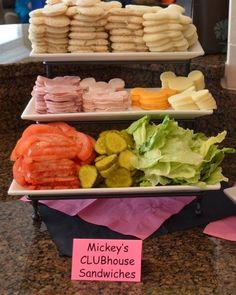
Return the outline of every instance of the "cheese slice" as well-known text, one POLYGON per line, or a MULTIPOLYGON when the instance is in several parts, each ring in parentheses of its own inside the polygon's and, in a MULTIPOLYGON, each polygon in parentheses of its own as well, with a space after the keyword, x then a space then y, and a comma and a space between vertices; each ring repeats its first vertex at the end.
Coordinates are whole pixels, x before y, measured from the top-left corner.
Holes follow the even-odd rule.
POLYGON ((199 110, 198 106, 194 103, 187 103, 189 104, 180 105, 176 105, 172 108, 175 110, 199 110))
POLYGON ((178 77, 171 79, 170 80, 168 84, 169 88, 176 91, 178 93, 180 93, 184 91, 193 86, 194 86, 194 82, 189 78, 188 77, 178 76, 178 77))
POLYGON ((189 77, 193 82, 196 88, 196 90, 201 90, 205 88, 205 81, 204 76, 202 72, 198 70, 193 70, 195 71, 191 71, 188 75, 188 79, 189 77))
POLYGON ((165 71, 167 72, 163 72, 160 76, 161 84, 162 84, 162 88, 168 88, 169 81, 174 78, 176 78, 176 76, 174 72, 170 71, 165 71))
POLYGON ((193 100, 198 106, 201 110, 210 110, 217 109, 217 105, 215 100, 211 93, 206 89, 195 92, 195 93, 192 94, 192 98, 193 100))
POLYGON ((192 98, 192 94, 195 92, 190 92, 191 91, 187 92, 183 92, 172 96, 168 98, 168 102, 169 102, 173 109, 179 110, 184 109, 195 110, 199 110, 199 108, 192 98))
POLYGON ((192 92, 196 91, 196 90, 195 86, 191 86, 191 87, 183 91, 184 92, 192 92))

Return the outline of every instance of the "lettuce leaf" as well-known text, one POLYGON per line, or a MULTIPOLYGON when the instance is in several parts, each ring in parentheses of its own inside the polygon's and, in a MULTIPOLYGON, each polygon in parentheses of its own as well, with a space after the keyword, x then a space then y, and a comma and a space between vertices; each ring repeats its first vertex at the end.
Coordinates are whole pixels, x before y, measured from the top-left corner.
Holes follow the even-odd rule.
POLYGON ((127 128, 127 132, 133 136, 135 143, 135 152, 137 159, 133 165, 144 173, 140 179, 140 186, 152 185, 183 184, 204 186, 210 184, 216 184, 223 180, 227 180, 222 173, 222 169, 219 166, 227 153, 234 153, 236 150, 231 148, 224 148, 220 149, 217 144, 221 143, 225 139, 227 132, 224 131, 215 136, 208 137, 202 133, 196 133, 192 130, 180 127, 176 121, 166 116, 161 124, 157 125, 151 122, 149 116, 145 116, 132 124, 127 128))

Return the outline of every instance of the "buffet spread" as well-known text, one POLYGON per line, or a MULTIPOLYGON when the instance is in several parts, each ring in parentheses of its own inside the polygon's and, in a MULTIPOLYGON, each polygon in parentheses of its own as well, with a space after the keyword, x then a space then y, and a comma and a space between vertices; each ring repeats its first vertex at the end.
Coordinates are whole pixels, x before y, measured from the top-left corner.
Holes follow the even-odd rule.
MULTIPOLYGON (((227 181, 220 166, 226 153, 235 152, 230 148, 221 148, 217 146, 225 139, 226 131, 210 137, 187 128, 180 127, 177 120, 188 118, 192 120, 198 117, 212 114, 217 107, 216 101, 205 85, 203 72, 195 70, 190 72, 185 76, 178 76, 173 72, 163 72, 160 77, 161 88, 143 88, 136 85, 130 89, 125 88, 125 81, 118 77, 113 77, 108 81, 96 81, 92 76, 82 79, 78 76, 68 76, 51 78, 38 76, 31 93, 32 97, 22 116, 23 119, 34 120, 40 123, 30 125, 23 133, 12 152, 13 170, 14 179, 9 189, 9 194, 26 195, 32 200, 46 199, 130 196, 141 196, 188 195, 194 192, 198 195, 207 191, 220 189, 220 181, 227 181), (105 130, 95 138, 86 133, 81 132, 71 125, 61 121, 98 121, 101 120, 134 120, 128 128, 120 130, 105 130), (154 123, 155 119, 162 119, 160 123, 154 123)), ((155 62, 166 60, 186 60, 204 53, 198 41, 196 29, 190 17, 184 16, 184 9, 177 5, 170 5, 166 8, 130 5, 122 9, 120 3, 115 1, 108 2, 84 0, 74 0, 55 1, 49 0, 44 8, 31 12, 30 18, 29 37, 32 43, 32 55, 43 61, 130 61, 146 60, 155 62)))

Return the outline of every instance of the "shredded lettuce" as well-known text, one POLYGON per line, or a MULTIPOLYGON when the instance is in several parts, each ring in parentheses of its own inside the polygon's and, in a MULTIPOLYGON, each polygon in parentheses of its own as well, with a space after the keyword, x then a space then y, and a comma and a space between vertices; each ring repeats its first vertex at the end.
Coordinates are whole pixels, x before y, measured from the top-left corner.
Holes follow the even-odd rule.
POLYGON ((130 125, 126 131, 133 136, 135 143, 135 147, 134 151, 137 157, 134 166, 139 170, 143 172, 139 182, 140 186, 173 185, 198 185, 202 187, 212 184, 216 184, 222 181, 227 181, 227 178, 222 174, 222 170, 219 166, 227 153, 234 153, 236 150, 232 148, 219 148, 217 144, 221 143, 225 139, 227 132, 224 131, 215 136, 209 137, 202 133, 196 133, 192 130, 180 127, 176 121, 166 116, 161 124, 157 125, 151 122, 149 116, 145 116, 130 125))

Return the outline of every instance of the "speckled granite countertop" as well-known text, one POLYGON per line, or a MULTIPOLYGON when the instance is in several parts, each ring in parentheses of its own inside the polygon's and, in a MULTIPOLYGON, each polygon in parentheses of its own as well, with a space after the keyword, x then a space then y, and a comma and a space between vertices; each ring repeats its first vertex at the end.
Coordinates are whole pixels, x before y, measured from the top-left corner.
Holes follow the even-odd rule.
MULTIPOLYGON (((91 295, 95 294, 130 295, 148 294, 159 295, 236 295, 236 243, 226 241, 206 236, 202 232, 202 228, 196 228, 165 235, 144 241, 143 250, 142 283, 80 282, 74 282, 70 281, 71 259, 59 256, 56 248, 44 224, 39 227, 33 225, 31 218, 31 205, 20 202, 17 197, 7 196, 7 191, 11 181, 11 164, 9 160, 9 154, 22 131, 30 122, 23 121, 19 118, 27 103, 37 75, 45 75, 45 70, 42 64, 31 62, 0 66, 0 107, 1 111, 0 124, 0 183, 1 187, 0 200, 0 295, 28 294, 39 295, 91 295)), ((235 128, 236 118, 236 93, 221 89, 219 81, 224 72, 224 56, 217 55, 198 58, 191 62, 190 69, 202 69, 206 76, 207 86, 216 97, 219 108, 214 115, 197 120, 196 128, 210 134, 216 133, 224 129, 228 129, 228 136, 225 145, 236 146, 236 132, 235 128)), ((177 64, 161 65, 140 65, 92 66, 64 65, 54 66, 53 75, 77 74, 83 77, 94 76, 99 79, 106 80, 115 76, 124 78, 129 88, 135 85, 150 87, 159 86, 159 74, 165 69, 173 69, 179 74, 184 74, 185 67, 177 64)), ((232 181, 236 181, 236 158, 233 156, 224 163, 225 173, 232 181)), ((105 127, 107 123, 85 125, 80 124, 81 130, 88 130, 92 135, 97 133, 105 127)), ((121 123, 112 123, 115 127, 121 123)))

